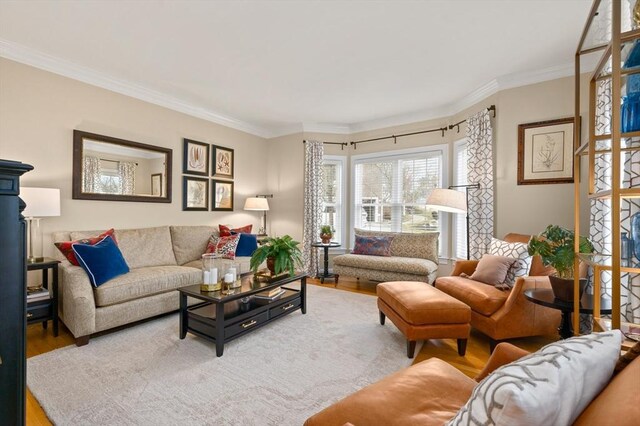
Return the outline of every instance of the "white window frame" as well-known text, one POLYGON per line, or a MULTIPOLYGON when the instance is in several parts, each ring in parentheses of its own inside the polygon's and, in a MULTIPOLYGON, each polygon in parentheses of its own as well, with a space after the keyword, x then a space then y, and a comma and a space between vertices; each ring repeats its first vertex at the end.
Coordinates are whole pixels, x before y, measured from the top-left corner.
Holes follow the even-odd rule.
MULTIPOLYGON (((338 241, 343 247, 346 243, 347 231, 347 203, 349 202, 349 198, 347 192, 347 157, 338 155, 323 155, 323 162, 327 161, 334 164, 337 164, 341 174, 341 185, 340 192, 341 190, 340 211, 340 234, 343 241, 338 241)), ((330 248, 329 252, 343 252, 345 248, 330 248)))
MULTIPOLYGON (((349 201, 351 211, 350 242, 350 249, 352 249, 355 241, 354 226, 356 222, 355 194, 355 167, 356 163, 363 160, 380 159, 392 157, 396 159, 404 157, 412 158, 416 154, 420 154, 438 151, 442 154, 442 166, 440 188, 448 188, 449 155, 450 145, 446 144, 439 144, 437 145, 429 145, 421 147, 377 152, 373 153, 354 155, 351 156, 350 170, 351 174, 350 184, 351 194, 349 201)), ((443 212, 438 215, 439 219, 439 257, 444 258, 448 257, 449 245, 449 215, 443 212)))
MULTIPOLYGON (((454 186, 457 185, 468 184, 467 179, 463 182, 458 181, 457 176, 458 176, 457 161, 458 153, 463 149, 467 149, 468 139, 466 137, 453 142, 452 182, 454 186)), ((458 214, 452 214, 452 246, 451 244, 452 255, 456 258, 465 258, 468 256, 460 256, 456 249, 457 243, 460 237, 457 233, 457 228, 458 220, 464 220, 466 223, 466 215, 458 214)), ((466 235, 462 235, 461 238, 466 239, 466 235)), ((466 197, 466 190, 462 188, 466 197)), ((457 187, 452 189, 458 189, 457 187)))

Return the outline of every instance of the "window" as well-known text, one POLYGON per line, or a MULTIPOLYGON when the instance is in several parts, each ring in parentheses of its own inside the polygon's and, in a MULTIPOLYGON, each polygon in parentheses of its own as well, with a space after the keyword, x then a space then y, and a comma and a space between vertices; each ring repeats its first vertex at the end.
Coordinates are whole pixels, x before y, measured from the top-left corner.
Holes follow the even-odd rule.
MULTIPOLYGON (((467 185, 467 147, 466 138, 454 143, 453 185, 467 185)), ((466 237, 467 233, 466 224, 466 214, 455 214, 453 221, 453 252, 455 258, 467 259, 467 242, 466 237)), ((456 188, 460 191, 465 192, 465 188, 456 188)))
POLYGON ((339 242, 344 242, 346 220, 344 197, 346 196, 345 185, 346 181, 345 172, 346 166, 345 157, 325 155, 323 160, 324 180, 323 198, 324 202, 322 218, 322 225, 331 225, 334 229, 334 235, 333 240, 339 242))
MULTIPOLYGON (((427 197, 432 189, 443 187, 444 183, 447 146, 443 145, 373 154, 357 155, 352 157, 353 190, 354 198, 352 202, 354 228, 399 232, 423 232, 440 231, 443 238, 447 235, 442 231, 446 228, 437 211, 425 207, 427 197)), ((446 247, 441 238, 440 248, 446 247)))

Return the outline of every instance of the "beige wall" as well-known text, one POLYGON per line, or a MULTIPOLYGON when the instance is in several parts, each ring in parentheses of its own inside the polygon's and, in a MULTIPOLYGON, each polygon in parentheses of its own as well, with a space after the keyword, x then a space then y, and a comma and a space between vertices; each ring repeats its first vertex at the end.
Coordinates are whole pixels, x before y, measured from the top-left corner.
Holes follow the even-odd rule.
POLYGON ((260 215, 256 212, 246 212, 242 210, 245 198, 267 190, 267 145, 265 139, 219 125, 41 70, 0 58, 0 158, 16 160, 31 164, 36 168, 23 176, 23 185, 61 188, 61 217, 43 219, 45 255, 52 252, 50 233, 56 230, 68 230, 140 227, 174 224, 210 224, 226 223, 236 226, 252 223, 259 227, 260 215), (76 200, 71 199, 72 153, 72 133, 76 129, 173 149, 172 203, 115 202, 76 200), (235 212, 182 212, 182 137, 229 147, 235 149, 235 212))

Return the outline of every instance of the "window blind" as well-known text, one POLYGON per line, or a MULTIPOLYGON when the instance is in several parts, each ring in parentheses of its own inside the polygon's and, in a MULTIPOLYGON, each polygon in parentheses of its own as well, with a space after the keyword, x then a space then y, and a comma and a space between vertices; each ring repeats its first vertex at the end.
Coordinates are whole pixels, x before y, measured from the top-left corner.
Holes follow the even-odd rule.
POLYGON ((323 199, 324 203, 322 217, 322 225, 331 225, 334 230, 333 241, 344 241, 343 234, 343 195, 342 191, 343 185, 343 164, 340 160, 323 159, 324 178, 323 199))
POLYGON ((427 232, 440 230, 438 211, 426 208, 426 200, 432 189, 443 186, 443 152, 439 149, 401 155, 391 155, 356 159, 353 164, 354 188, 353 210, 354 214, 354 227, 373 230, 401 232, 427 232))
MULTIPOLYGON (((467 184, 467 149, 466 140, 462 140, 454 143, 454 154, 453 175, 454 185, 463 185, 467 184)), ((467 254, 466 237, 467 233, 466 224, 466 214, 455 214, 453 226, 453 244, 454 256, 457 258, 467 259, 467 254)), ((464 193, 466 188, 458 188, 456 189, 464 193)))

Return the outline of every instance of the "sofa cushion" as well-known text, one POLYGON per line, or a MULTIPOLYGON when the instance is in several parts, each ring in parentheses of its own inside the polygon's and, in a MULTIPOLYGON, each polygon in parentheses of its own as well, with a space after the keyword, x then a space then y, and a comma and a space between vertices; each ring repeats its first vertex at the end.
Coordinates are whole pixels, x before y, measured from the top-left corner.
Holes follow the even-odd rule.
POLYGON ((390 247, 393 237, 391 236, 365 236, 355 235, 355 243, 352 254, 368 255, 373 256, 383 256, 387 257, 391 256, 390 247))
POLYGON ((215 227, 205 226, 171 226, 170 229, 173 248, 177 264, 182 265, 195 260, 200 260, 206 249, 210 237, 218 232, 215 227))
POLYGON ((452 276, 450 277, 438 277, 435 284, 436 288, 466 304, 474 311, 486 316, 490 316, 503 306, 510 292, 500 290, 493 286, 459 276, 452 276))
POLYGON ((240 238, 240 234, 236 234, 224 237, 212 235, 207 246, 205 253, 216 253, 221 257, 233 260, 236 255, 236 251, 240 238))
POLYGON ((509 243, 492 237, 489 249, 489 253, 493 255, 508 257, 516 260, 506 274, 505 284, 512 286, 515 282, 515 278, 528 275, 532 260, 532 256, 528 255, 528 248, 527 244, 521 243, 509 243))
POLYGON ((219 236, 224 237, 236 234, 241 234, 243 233, 250 234, 252 230, 252 224, 247 225, 237 228, 230 228, 229 226, 225 225, 219 224, 219 236))
POLYGON ((440 426, 452 417, 470 396, 476 382, 468 377, 452 366, 437 358, 432 358, 402 370, 360 390, 307 419, 304 426, 341 426, 349 422, 355 425, 440 426))
POLYGON ((626 366, 624 370, 614 377, 604 390, 592 401, 576 420, 575 425, 580 426, 597 425, 626 426, 637 425, 640 418, 640 406, 638 399, 640 376, 640 356, 626 366))
POLYGON ((80 266, 73 250, 72 245, 75 244, 85 244, 94 245, 103 240, 105 236, 111 236, 115 244, 117 245, 114 235, 114 229, 112 228, 99 234, 88 238, 83 238, 78 240, 72 241, 57 241, 53 243, 70 263, 76 266, 80 266))
POLYGON ((119 248, 131 269, 152 266, 177 265, 172 244, 170 231, 168 226, 160 227, 116 230, 115 234, 119 244, 119 248))
POLYGON ((426 283, 411 281, 382 282, 376 288, 377 296, 396 312, 399 316, 407 322, 414 325, 443 324, 468 324, 471 316, 469 307, 461 302, 426 283))
MULTIPOLYGON (((532 256, 531 266, 528 275, 531 276, 548 276, 553 274, 556 272, 554 268, 550 266, 545 266, 542 261, 542 258, 538 255, 532 256)), ((528 244, 531 237, 530 235, 513 233, 509 233, 504 236, 504 241, 511 243, 517 242, 522 243, 528 244)))
POLYGON ((483 283, 496 286, 504 283, 508 272, 510 268, 516 260, 512 258, 488 254, 484 254, 478 263, 474 272, 469 278, 475 281, 479 281, 483 283))
POLYGON ((420 258, 430 260, 436 264, 438 261, 438 242, 439 232, 413 233, 402 233, 378 231, 371 231, 356 228, 353 232, 357 235, 366 236, 393 236, 393 240, 390 248, 391 256, 398 257, 420 258))
POLYGON ((130 270, 128 274, 119 276, 112 279, 94 290, 96 306, 100 307, 112 305, 156 294, 172 291, 184 286, 202 283, 202 273, 200 269, 191 268, 180 266, 155 266, 130 270))
POLYGON ((97 287, 120 275, 125 274, 129 272, 129 268, 116 244, 111 236, 106 235, 103 239, 94 244, 89 244, 75 243, 71 246, 80 265, 86 272, 92 285, 97 287))
MULTIPOLYGON (((608 332, 579 336, 550 344, 536 352, 497 369, 480 382, 474 390, 471 398, 448 425, 488 424, 493 425, 571 425, 589 403, 608 383, 620 351, 621 335, 619 329, 608 332)), ((594 425, 603 425, 594 421, 594 425)), ((617 400, 614 405, 620 406, 617 400)))
POLYGON ((419 275, 427 275, 437 270, 437 265, 433 262, 429 260, 420 258, 390 257, 373 256, 354 254, 346 254, 334 257, 334 265, 365 269, 378 270, 393 272, 407 273, 419 275))
POLYGON ((249 258, 258 247, 257 236, 254 234, 241 233, 239 239, 238 245, 236 249, 236 254, 235 252, 236 257, 243 256, 249 256, 249 258))

